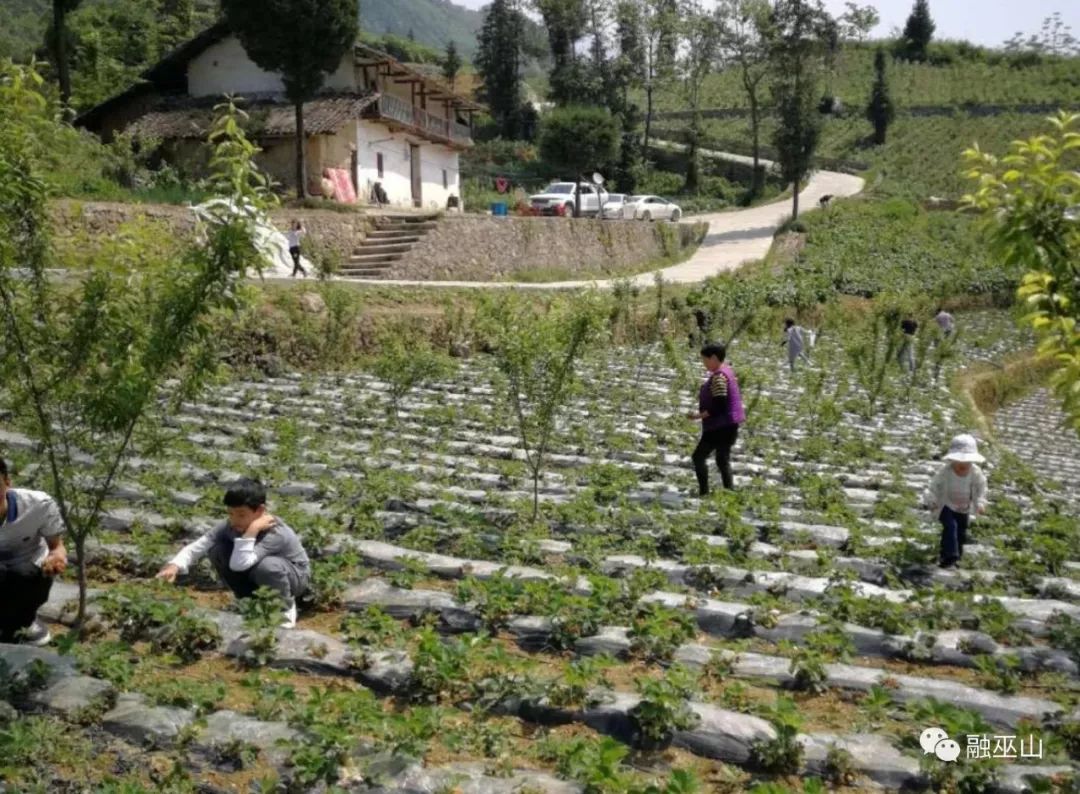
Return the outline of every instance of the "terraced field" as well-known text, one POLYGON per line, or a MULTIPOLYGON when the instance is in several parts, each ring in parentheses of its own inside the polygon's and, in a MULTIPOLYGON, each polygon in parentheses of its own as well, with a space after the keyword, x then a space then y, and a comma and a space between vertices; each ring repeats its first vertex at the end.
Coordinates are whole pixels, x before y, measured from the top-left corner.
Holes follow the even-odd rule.
MULTIPOLYGON (((729 354, 742 380, 750 417, 735 454, 736 492, 698 500, 687 461, 695 429, 684 419, 698 374, 691 350, 677 363, 655 348, 590 360, 586 388, 559 426, 550 466, 540 479, 541 521, 532 523, 530 477, 485 359, 467 360, 453 379, 407 396, 396 419, 388 412, 387 386, 363 374, 240 381, 221 386, 171 416, 163 445, 134 459, 91 552, 96 639, 45 651, 0 645, 2 688, 25 714, 0 731, 0 775, 19 791, 276 791, 559 792, 812 791, 927 788, 955 791, 1068 791, 1080 749, 1080 537, 1077 495, 1033 473, 1019 456, 987 442, 992 507, 957 570, 937 569, 937 530, 918 501, 951 434, 967 429, 960 404, 925 372, 909 387, 898 373, 874 416, 835 338, 826 333, 815 352, 816 368, 788 375, 773 338, 740 340, 729 354), (260 475, 273 489, 271 509, 299 531, 315 561, 315 597, 294 631, 277 630, 260 601, 238 614, 204 569, 178 589, 146 581, 177 547, 218 520, 222 485, 240 475, 260 475), (967 736, 1039 741, 1024 758, 971 760, 967 736), (920 750, 920 732, 939 727, 962 748, 953 764, 920 750)), ((961 315, 967 359, 995 360, 1024 343, 1001 314, 961 315)), ((38 483, 30 441, 9 429, 0 438, 24 486, 38 483)), ((68 622, 75 587, 57 583, 45 612, 53 622, 68 622)))

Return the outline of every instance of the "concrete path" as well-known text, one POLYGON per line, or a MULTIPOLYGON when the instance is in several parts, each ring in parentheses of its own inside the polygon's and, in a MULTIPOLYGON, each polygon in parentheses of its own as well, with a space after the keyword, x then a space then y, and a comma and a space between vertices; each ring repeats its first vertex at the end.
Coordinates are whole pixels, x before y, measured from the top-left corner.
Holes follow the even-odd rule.
MULTIPOLYGON (((764 258, 771 247, 774 232, 791 213, 791 198, 748 209, 696 216, 688 220, 709 222, 709 230, 702 244, 692 257, 685 262, 659 271, 666 282, 683 284, 700 282, 711 276, 736 269, 745 262, 764 258)), ((610 288, 623 279, 538 283, 398 280, 390 279, 341 279, 349 283, 388 286, 536 289, 610 288)), ((838 198, 858 194, 863 189, 864 180, 859 177, 835 172, 817 171, 800 195, 800 212, 817 210, 819 198, 829 194, 838 198)), ((645 287, 655 284, 656 271, 629 278, 632 284, 645 287)), ((725 156, 718 152, 702 152, 716 156, 725 156)), ((268 280, 277 280, 268 274, 268 280)), ((772 163, 761 161, 768 167, 772 163)))

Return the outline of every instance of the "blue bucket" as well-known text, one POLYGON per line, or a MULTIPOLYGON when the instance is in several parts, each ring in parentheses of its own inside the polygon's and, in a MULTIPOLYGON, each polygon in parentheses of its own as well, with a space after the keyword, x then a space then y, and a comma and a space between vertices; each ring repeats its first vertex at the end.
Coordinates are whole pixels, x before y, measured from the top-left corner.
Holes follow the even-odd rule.
POLYGON ((491 215, 496 216, 504 217, 508 216, 508 204, 504 202, 495 202, 491 204, 491 215))

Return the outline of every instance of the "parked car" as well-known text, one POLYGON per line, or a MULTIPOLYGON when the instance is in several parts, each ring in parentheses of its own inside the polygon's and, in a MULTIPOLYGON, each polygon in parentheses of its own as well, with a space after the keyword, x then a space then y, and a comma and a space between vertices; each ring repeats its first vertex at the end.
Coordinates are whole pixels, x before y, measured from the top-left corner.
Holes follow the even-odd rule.
POLYGON ((603 206, 602 217, 605 219, 623 219, 623 209, 627 196, 624 194, 615 194, 609 194, 604 202, 603 206))
MULTIPOLYGON (((575 184, 568 182, 557 182, 547 186, 542 192, 530 197, 530 205, 542 215, 554 215, 573 217, 575 212, 575 184)), ((581 217, 597 216, 600 211, 601 197, 606 204, 609 195, 603 189, 587 183, 580 183, 577 188, 580 192, 580 213, 581 217)))
POLYGON ((683 212, 676 204, 657 196, 649 195, 629 196, 624 205, 623 218, 649 221, 660 220, 680 221, 683 212))

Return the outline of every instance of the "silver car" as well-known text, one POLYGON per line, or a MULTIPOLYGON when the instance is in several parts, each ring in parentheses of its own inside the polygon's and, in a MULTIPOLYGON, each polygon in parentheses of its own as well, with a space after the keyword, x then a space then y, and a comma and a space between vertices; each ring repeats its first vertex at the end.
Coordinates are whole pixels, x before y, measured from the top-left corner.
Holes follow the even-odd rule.
POLYGON ((650 221, 661 220, 679 221, 683 215, 679 206, 658 196, 649 195, 628 196, 623 206, 623 215, 625 219, 650 221))
POLYGON ((623 219, 623 210, 627 196, 624 194, 614 193, 609 194, 603 205, 602 216, 605 219, 623 219))

